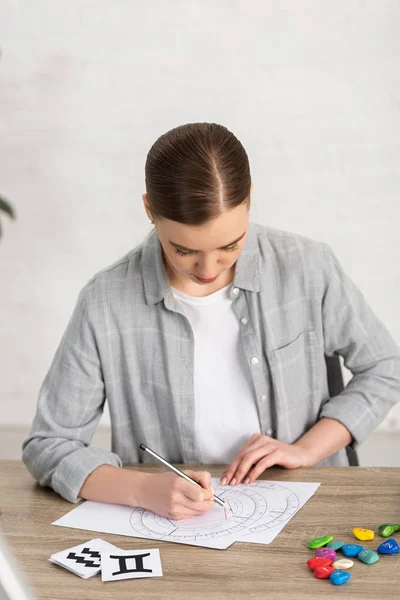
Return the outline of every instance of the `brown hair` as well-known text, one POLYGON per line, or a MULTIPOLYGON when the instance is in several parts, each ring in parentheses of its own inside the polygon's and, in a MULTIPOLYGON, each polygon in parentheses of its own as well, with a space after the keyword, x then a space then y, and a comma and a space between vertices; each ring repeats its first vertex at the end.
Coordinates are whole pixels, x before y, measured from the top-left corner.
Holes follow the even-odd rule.
POLYGON ((172 129, 157 139, 148 153, 145 168, 147 198, 153 217, 164 218, 189 225, 197 225, 202 224, 218 216, 226 209, 231 209, 250 199, 251 176, 247 153, 241 143, 226 127, 213 123, 190 123, 172 129))

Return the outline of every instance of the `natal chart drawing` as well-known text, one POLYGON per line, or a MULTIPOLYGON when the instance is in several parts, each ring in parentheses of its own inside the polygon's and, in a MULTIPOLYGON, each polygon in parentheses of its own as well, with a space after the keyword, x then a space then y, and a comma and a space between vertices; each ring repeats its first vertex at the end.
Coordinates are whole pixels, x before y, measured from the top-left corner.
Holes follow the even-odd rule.
POLYGON ((272 482, 258 481, 256 486, 239 485, 234 487, 226 486, 215 486, 215 493, 226 502, 230 509, 227 513, 227 520, 222 507, 216 505, 206 514, 186 520, 176 521, 161 517, 145 509, 136 508, 131 512, 130 523, 134 536, 191 544, 192 543, 200 544, 226 536, 242 537, 252 533, 265 531, 278 525, 283 526, 294 514, 300 506, 298 495, 283 485, 272 482))
POLYGON ((160 517, 145 509, 88 501, 83 503, 53 523, 54 525, 163 541, 222 549, 226 548, 236 541, 266 544, 271 543, 287 523, 318 489, 320 483, 300 482, 279 482, 260 480, 248 485, 220 486, 218 478, 212 478, 211 482, 216 494, 223 499, 230 508, 227 512, 227 519, 223 508, 216 504, 206 514, 178 521, 160 517))

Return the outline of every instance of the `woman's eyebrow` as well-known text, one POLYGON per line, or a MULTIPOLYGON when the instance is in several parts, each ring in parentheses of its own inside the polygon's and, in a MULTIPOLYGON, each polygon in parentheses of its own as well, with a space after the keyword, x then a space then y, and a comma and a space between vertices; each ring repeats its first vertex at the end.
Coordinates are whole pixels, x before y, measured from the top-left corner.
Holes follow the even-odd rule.
MULTIPOLYGON (((199 252, 199 250, 197 250, 191 249, 176 243, 170 240, 169 239, 169 243, 176 248, 177 248, 190 252, 199 252)), ((243 233, 243 234, 236 239, 229 243, 224 246, 217 248, 218 250, 222 250, 231 246, 237 243, 238 242, 245 236, 246 232, 243 233)))

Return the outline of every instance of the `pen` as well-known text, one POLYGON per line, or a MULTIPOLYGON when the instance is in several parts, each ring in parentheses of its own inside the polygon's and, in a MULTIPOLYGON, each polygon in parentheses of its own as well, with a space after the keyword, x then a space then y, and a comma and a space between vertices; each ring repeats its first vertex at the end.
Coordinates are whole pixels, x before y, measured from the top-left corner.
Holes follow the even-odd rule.
MULTIPOLYGON (((147 452, 179 476, 183 477, 187 481, 196 485, 202 487, 200 484, 191 478, 182 471, 168 462, 154 451, 147 447, 143 444, 140 444, 140 449, 147 452)), ((221 499, 218 496, 214 495, 214 499, 216 503, 225 508, 227 508, 226 503, 221 499)))

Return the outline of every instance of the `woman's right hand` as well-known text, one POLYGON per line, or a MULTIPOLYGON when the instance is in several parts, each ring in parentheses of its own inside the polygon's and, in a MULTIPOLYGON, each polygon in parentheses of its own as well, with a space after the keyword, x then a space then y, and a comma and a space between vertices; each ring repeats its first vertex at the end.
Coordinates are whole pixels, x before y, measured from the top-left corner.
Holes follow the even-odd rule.
POLYGON ((141 473, 146 476, 142 480, 140 488, 136 490, 137 504, 141 507, 149 510, 163 517, 175 520, 184 519, 205 513, 213 506, 214 491, 211 486, 211 477, 209 472, 185 470, 185 473, 201 485, 201 488, 191 483, 171 472, 157 474, 141 473))

